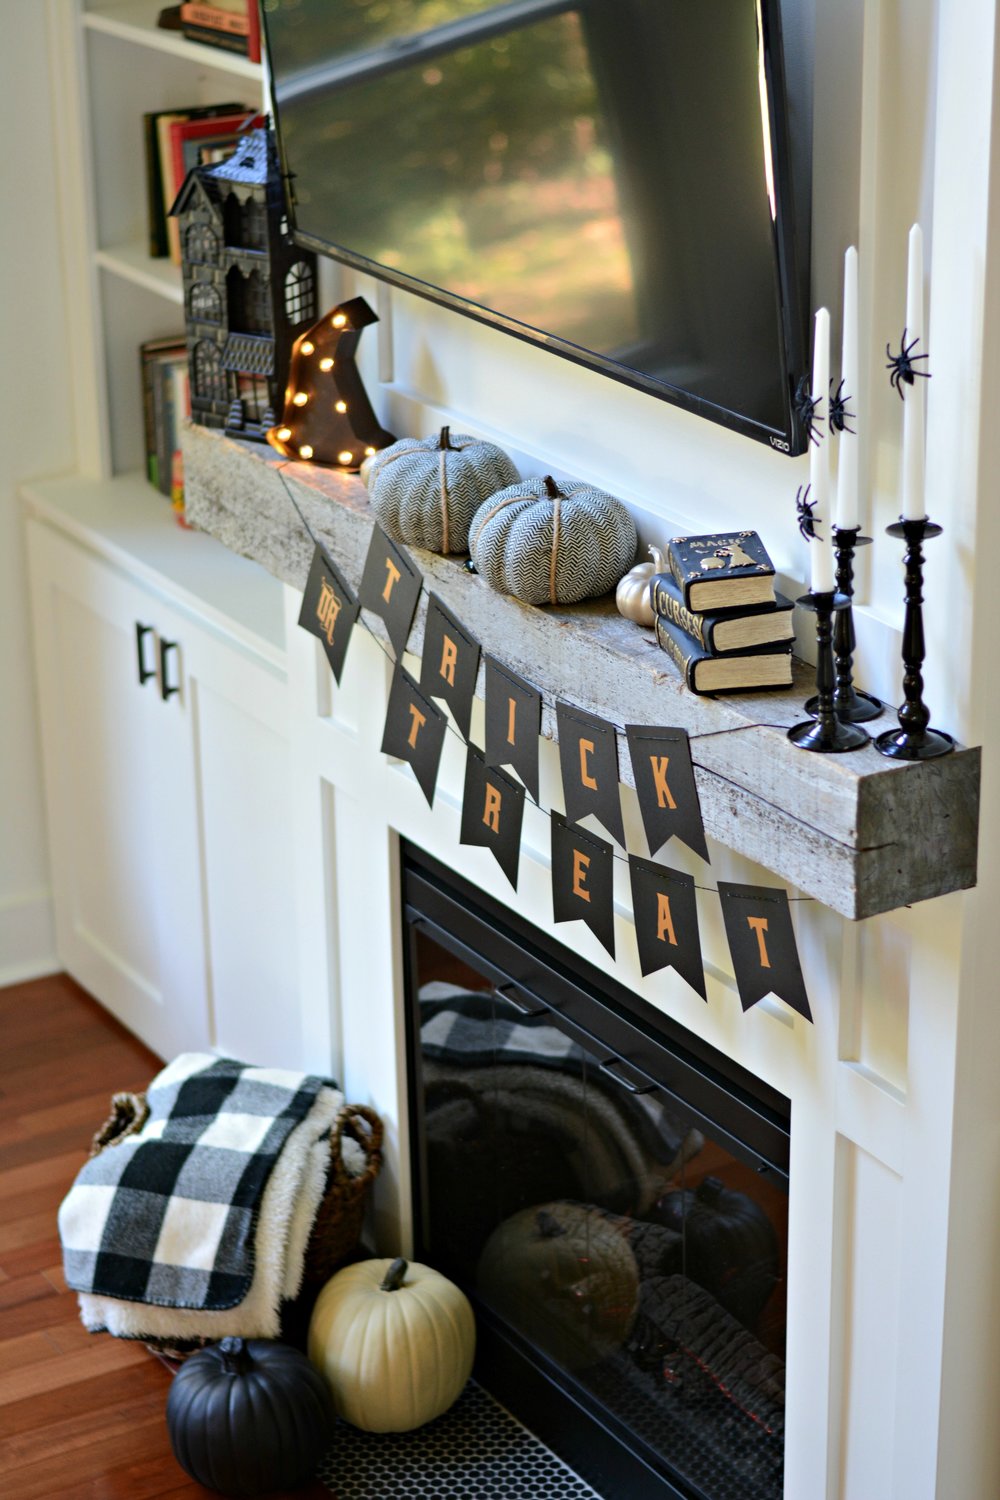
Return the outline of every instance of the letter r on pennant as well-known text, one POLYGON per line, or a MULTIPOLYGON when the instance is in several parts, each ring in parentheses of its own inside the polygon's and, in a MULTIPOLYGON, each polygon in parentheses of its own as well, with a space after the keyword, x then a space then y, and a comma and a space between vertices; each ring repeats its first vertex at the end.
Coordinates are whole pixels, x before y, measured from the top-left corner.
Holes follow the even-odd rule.
POLYGON ((486 786, 485 804, 482 822, 491 828, 496 834, 500 834, 500 818, 502 807, 502 795, 499 789, 493 784, 487 781, 486 786))
POLYGON ((457 644, 446 633, 443 637, 443 645, 441 662, 439 672, 441 677, 445 679, 451 686, 455 686, 455 673, 458 656, 457 644))

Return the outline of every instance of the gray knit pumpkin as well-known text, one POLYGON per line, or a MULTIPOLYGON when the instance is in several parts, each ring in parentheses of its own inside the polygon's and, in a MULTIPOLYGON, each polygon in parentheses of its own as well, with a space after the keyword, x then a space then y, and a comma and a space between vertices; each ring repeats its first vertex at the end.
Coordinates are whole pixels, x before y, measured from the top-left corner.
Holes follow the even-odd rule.
POLYGON ((566 482, 559 485, 549 476, 516 483, 491 496, 478 510, 469 529, 469 550, 476 569, 493 588, 532 604, 572 603, 605 593, 615 586, 634 560, 638 537, 633 519, 621 501, 584 483, 566 482))
POLYGON ((495 491, 516 481, 519 473, 510 459, 499 447, 468 435, 451 435, 447 426, 437 436, 425 439, 403 439, 375 454, 362 465, 361 475, 369 491, 373 511, 384 530, 393 540, 443 554, 467 551, 469 523, 480 503, 495 491))

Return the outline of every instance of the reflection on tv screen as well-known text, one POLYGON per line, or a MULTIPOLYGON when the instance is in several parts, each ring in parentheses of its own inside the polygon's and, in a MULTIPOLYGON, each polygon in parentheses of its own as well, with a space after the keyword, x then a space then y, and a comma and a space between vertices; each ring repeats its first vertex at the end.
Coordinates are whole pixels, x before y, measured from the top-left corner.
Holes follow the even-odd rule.
POLYGON ((351 254, 779 431, 787 429, 787 384, 776 260, 774 181, 758 0, 511 0, 264 0, 284 167, 292 176, 296 230, 323 246, 351 254))

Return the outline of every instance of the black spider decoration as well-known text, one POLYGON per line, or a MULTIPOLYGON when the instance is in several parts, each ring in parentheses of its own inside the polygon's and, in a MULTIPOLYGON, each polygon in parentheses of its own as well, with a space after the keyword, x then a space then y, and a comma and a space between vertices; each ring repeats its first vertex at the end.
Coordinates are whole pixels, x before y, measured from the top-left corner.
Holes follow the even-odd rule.
POLYGON ((929 371, 916 369, 913 364, 917 360, 926 360, 929 356, 925 353, 916 354, 912 352, 919 342, 919 337, 906 344, 906 328, 904 328, 899 353, 893 354, 887 342, 886 349, 888 362, 885 368, 892 372, 890 376, 890 385, 898 391, 901 401, 904 397, 903 384, 914 385, 916 377, 931 378, 929 371))
POLYGON ((811 396, 808 379, 804 374, 798 384, 794 399, 794 406, 807 433, 809 441, 818 445, 821 440, 821 434, 815 414, 821 398, 811 396))
POLYGON ((807 541, 820 540, 816 528, 821 522, 821 518, 816 518, 812 514, 816 501, 809 502, 808 497, 811 489, 811 485, 806 485, 804 489, 800 486, 796 496, 796 506, 799 531, 807 541))
POLYGON ((847 409, 847 403, 853 399, 850 395, 844 393, 844 382, 842 378, 835 392, 831 392, 829 408, 829 419, 831 430, 841 433, 845 431, 856 436, 856 429, 852 429, 848 424, 850 420, 856 420, 856 414, 852 413, 847 409))

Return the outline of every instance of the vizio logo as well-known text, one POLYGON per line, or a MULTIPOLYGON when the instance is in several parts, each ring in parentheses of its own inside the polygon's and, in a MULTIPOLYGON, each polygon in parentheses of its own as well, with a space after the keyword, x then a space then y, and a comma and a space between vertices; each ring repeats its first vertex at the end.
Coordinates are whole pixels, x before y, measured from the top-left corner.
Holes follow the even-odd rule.
POLYGON ((786 453, 790 451, 790 442, 771 435, 769 439, 771 446, 786 453))

